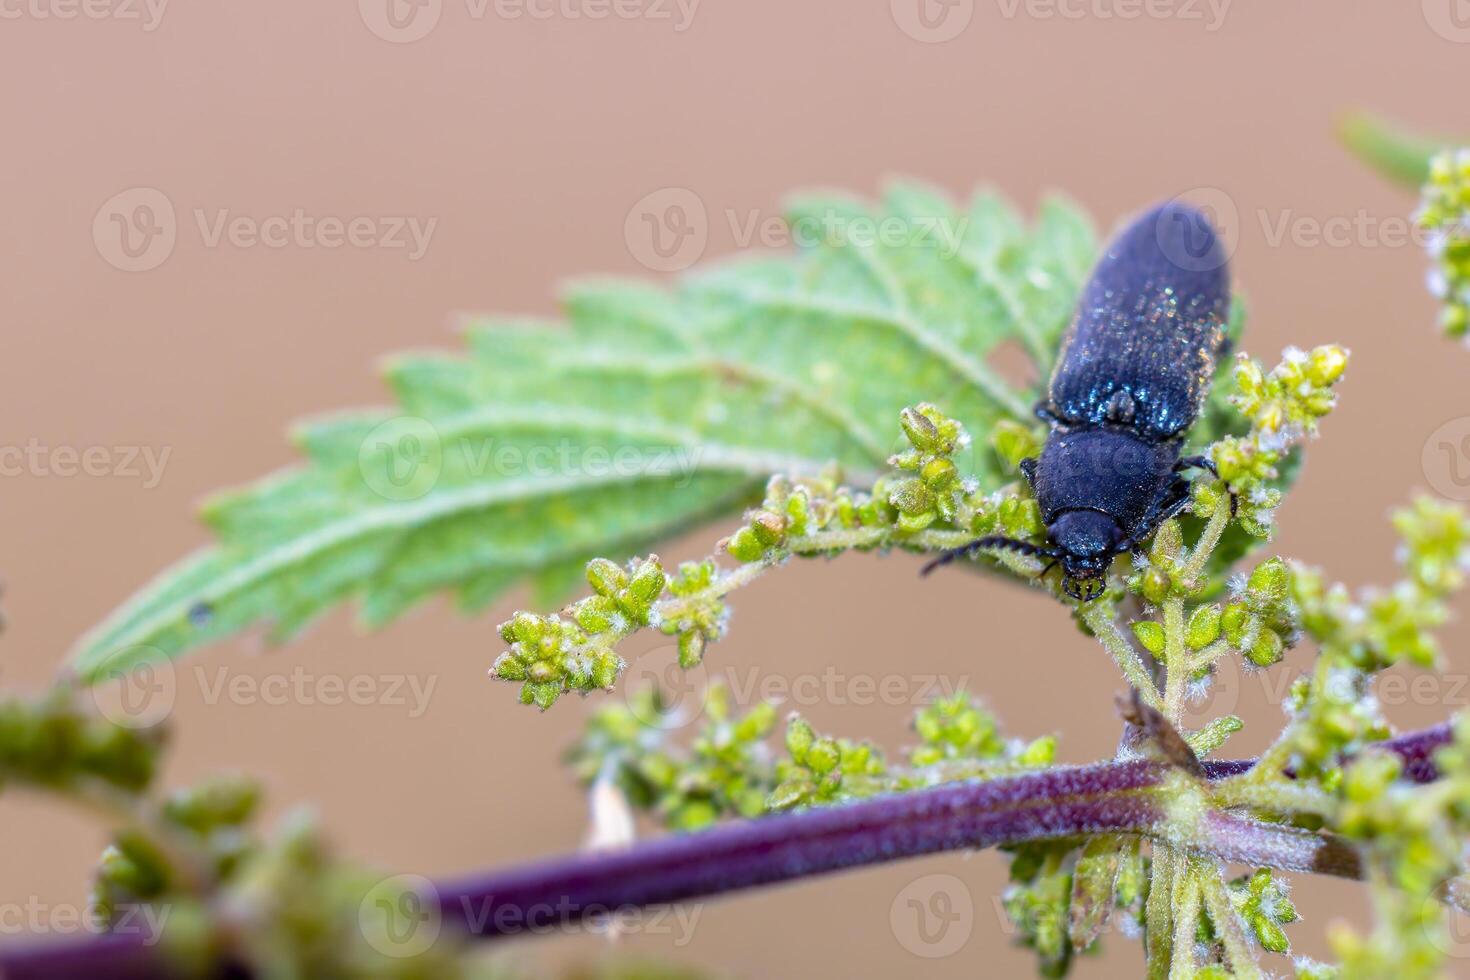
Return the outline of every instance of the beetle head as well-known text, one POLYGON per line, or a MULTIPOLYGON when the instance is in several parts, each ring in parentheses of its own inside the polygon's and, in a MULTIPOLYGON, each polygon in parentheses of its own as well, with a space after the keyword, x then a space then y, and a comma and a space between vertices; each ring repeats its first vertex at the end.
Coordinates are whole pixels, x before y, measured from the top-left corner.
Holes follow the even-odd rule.
POLYGON ((1059 553, 1064 576, 1063 590, 1070 596, 1081 601, 1093 601, 1105 592, 1104 577, 1114 558, 1128 548, 1128 537, 1113 518, 1098 511, 1088 510, 1073 510, 1062 514, 1048 527, 1049 535, 1059 553))

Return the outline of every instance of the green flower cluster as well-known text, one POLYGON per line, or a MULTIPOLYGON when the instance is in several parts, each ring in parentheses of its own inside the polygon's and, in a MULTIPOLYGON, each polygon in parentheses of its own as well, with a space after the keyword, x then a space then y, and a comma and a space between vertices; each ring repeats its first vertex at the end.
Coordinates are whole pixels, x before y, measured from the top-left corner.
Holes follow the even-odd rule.
POLYGON ((579 781, 587 786, 603 778, 613 777, 624 796, 638 809, 648 809, 655 806, 659 797, 657 784, 642 770, 641 761, 662 751, 668 735, 676 722, 676 710, 665 701, 662 689, 656 685, 648 685, 627 693, 626 700, 601 707, 590 716, 580 739, 566 751, 565 760, 579 781))
POLYGON ((1425 916, 1423 934, 1434 948, 1446 949, 1440 905, 1442 887, 1463 870, 1463 842, 1470 833, 1470 716, 1456 718, 1453 742, 1436 753, 1435 762, 1442 777, 1426 787, 1410 785, 1402 779, 1403 762, 1398 756, 1384 752, 1366 752, 1346 768, 1341 789, 1342 808, 1333 823, 1335 831, 1366 844, 1373 880, 1385 886, 1407 906, 1403 913, 1425 916))
POLYGON ((1393 976, 1415 980, 1437 980, 1445 975, 1446 953, 1453 947, 1446 929, 1442 890, 1446 882, 1463 871, 1463 842, 1470 833, 1470 720, 1463 716, 1456 720, 1454 742, 1435 755, 1442 778, 1427 786, 1413 786, 1402 779, 1402 760, 1387 752, 1366 752, 1346 768, 1340 784, 1341 809, 1331 828, 1362 844, 1380 918, 1373 933, 1365 938, 1345 926, 1334 930, 1331 938, 1345 978, 1393 976))
POLYGON ((882 477, 867 494, 846 488, 832 475, 797 479, 778 475, 769 479, 761 505, 747 513, 743 526, 719 543, 719 549, 741 565, 723 572, 713 558, 681 565, 674 577, 666 575, 656 556, 623 567, 601 557, 587 564, 587 578, 595 593, 550 616, 518 611, 499 631, 510 648, 499 655, 489 673, 493 678, 521 684, 520 701, 545 710, 564 693, 611 689, 626 666, 616 651, 619 643, 641 628, 652 626, 677 639, 680 665, 688 670, 701 662, 708 644, 724 635, 729 613, 725 596, 791 556, 811 557, 898 547, 925 554, 959 546, 992 532, 1025 539, 1044 532, 1036 502, 1013 485, 987 495, 979 493, 973 480, 962 477, 951 457, 970 442, 961 425, 931 405, 923 404, 903 411, 900 422, 911 448, 890 458, 895 471, 882 477))
POLYGON ((1003 908, 1016 930, 1015 943, 1036 951, 1041 975, 1048 977, 1063 977, 1069 971, 1074 951, 1070 930, 1074 869, 1077 853, 1076 846, 1065 843, 1030 845, 1016 849, 1010 868, 1010 883, 1002 897, 1003 908))
POLYGON ((1423 187, 1421 207, 1416 217, 1420 226, 1430 234, 1429 249, 1434 265, 1429 276, 1429 290, 1444 303, 1441 324, 1446 336, 1463 339, 1470 330, 1470 150, 1461 149, 1436 155, 1430 162, 1428 182, 1423 187))
POLYGON ((684 711, 666 704, 656 687, 634 692, 626 702, 597 710, 567 758, 584 785, 611 778, 633 808, 655 814, 667 827, 682 830, 698 829, 725 817, 742 817, 863 798, 879 793, 961 779, 986 778, 1051 765, 1055 757, 1055 738, 1045 737, 1030 741, 1003 738, 994 719, 962 693, 940 699, 916 712, 913 726, 923 742, 909 753, 910 766, 890 765, 872 744, 822 735, 796 713, 788 719, 784 735, 784 754, 774 754, 767 742, 775 727, 775 705, 764 701, 740 716, 731 709, 729 688, 717 682, 705 690, 702 708, 705 723, 687 748, 672 744, 684 711))
POLYGON ((677 637, 678 660, 681 668, 688 670, 702 663, 706 645, 718 639, 724 634, 729 618, 729 608, 716 591, 717 570, 714 561, 708 560, 682 563, 669 583, 669 592, 676 600, 667 618, 662 619, 658 627, 664 634, 677 637))
MULTIPOLYGON (((211 777, 194 788, 177 791, 165 799, 158 818, 170 836, 185 842, 191 854, 208 865, 208 875, 217 880, 227 880, 247 857, 256 843, 246 827, 255 815, 262 797, 258 783, 238 774, 211 777)), ((161 848, 154 836, 129 829, 118 834, 102 854, 93 883, 92 905, 107 921, 113 920, 120 909, 158 900, 182 886, 171 856, 161 848)))
POLYGON ((829 478, 795 480, 777 476, 769 482, 763 504, 748 514, 745 525, 723 542, 724 550, 743 563, 779 560, 787 555, 831 555, 849 549, 866 550, 896 545, 921 551, 962 543, 966 536, 1000 531, 1029 535, 1041 531, 1034 503, 1013 491, 981 496, 974 481, 962 475, 952 457, 971 442, 960 423, 931 405, 923 404, 903 410, 899 421, 910 448, 888 459, 894 471, 879 478, 869 493, 856 492, 829 478), (950 539, 931 540, 922 536, 927 530, 950 534, 950 539))
POLYGON ((1323 345, 1307 353, 1293 347, 1286 350, 1280 363, 1268 374, 1256 363, 1243 354, 1238 356, 1234 375, 1236 393, 1230 400, 1252 424, 1252 434, 1269 442, 1274 439, 1289 443, 1299 442, 1316 434, 1318 420, 1330 413, 1337 403, 1333 388, 1345 371, 1349 355, 1347 350, 1337 345, 1323 345))
POLYGON ((773 705, 763 703, 741 716, 732 711, 728 687, 716 684, 706 689, 702 706, 706 723, 687 751, 671 745, 667 736, 677 727, 677 710, 665 704, 656 686, 632 694, 628 703, 604 707, 594 714, 583 736, 569 754, 580 779, 588 784, 611 775, 633 808, 654 812, 667 827, 678 830, 697 830, 727 816, 752 817, 766 812, 766 799, 776 780, 765 741, 775 727, 776 713, 773 705))
POLYGON ((851 529, 861 527, 886 526, 893 516, 881 502, 858 495, 828 479, 794 480, 777 475, 768 482, 762 506, 745 515, 746 524, 723 542, 724 551, 741 563, 751 563, 780 557, 793 538, 800 538, 813 532, 835 528, 851 529))
POLYGON ((158 799, 152 791, 164 742, 163 728, 136 729, 114 723, 99 713, 71 688, 61 687, 32 702, 15 699, 0 702, 0 790, 21 784, 73 799, 116 827, 95 871, 90 900, 95 921, 133 929, 160 928, 163 934, 146 938, 159 944, 169 975, 200 976, 217 974, 223 955, 260 977, 332 976, 350 980, 466 980, 493 976, 452 937, 443 937, 430 948, 387 952, 390 935, 372 936, 360 910, 380 876, 331 859, 314 826, 302 817, 290 821, 282 832, 265 839, 250 827, 262 801, 258 784, 242 776, 220 775, 158 799))
POLYGON ((153 781, 168 736, 163 726, 136 728, 120 726, 84 709, 70 690, 59 689, 34 702, 16 698, 0 701, 0 791, 11 783, 63 790, 92 780, 126 793, 140 792, 153 781))
MULTIPOLYGON (((1329 414, 1337 402, 1334 388, 1346 369, 1349 353, 1338 345, 1323 345, 1308 353, 1292 347, 1284 352, 1282 361, 1269 372, 1243 354, 1238 355, 1233 375, 1235 391, 1228 400, 1251 425, 1246 436, 1226 436, 1212 445, 1209 452, 1222 481, 1236 494, 1236 523, 1256 537, 1269 537, 1275 509, 1281 501, 1281 491, 1271 485, 1290 448, 1316 434, 1320 419, 1329 414)), ((1194 490, 1195 513, 1213 513, 1221 489, 1207 481, 1197 481, 1194 490)))
POLYGON ((1262 868, 1250 875, 1238 878, 1228 884, 1231 902, 1236 912, 1251 931, 1262 948, 1270 952, 1282 954, 1289 952, 1290 944, 1283 927, 1301 918, 1289 897, 1289 888, 1286 883, 1278 879, 1271 869, 1262 868))
POLYGON ((625 665, 614 649, 615 643, 636 629, 648 625, 654 614, 654 604, 669 583, 656 555, 631 564, 626 569, 606 559, 595 559, 587 564, 586 576, 595 593, 568 608, 569 617, 518 612, 498 629, 510 648, 498 657, 489 673, 496 679, 522 683, 520 701, 546 710, 564 692, 612 688, 625 665))
MULTIPOLYGON (((1220 616, 1220 630, 1229 646, 1243 654, 1249 662, 1259 667, 1272 666, 1283 658, 1285 649, 1295 642, 1298 627, 1296 609, 1292 600, 1292 570, 1281 558, 1271 558, 1260 563, 1235 591, 1231 601, 1226 604, 1220 616)), ((1207 629, 1190 638, 1192 643, 1208 634, 1207 629)))
POLYGON ((916 712, 913 727, 922 742, 910 752, 910 763, 915 769, 956 774, 970 770, 963 764, 976 762, 985 764, 981 771, 997 772, 1007 769, 1016 770, 1046 766, 1055 761, 1056 737, 1044 736, 1027 743, 1003 738, 995 717, 974 703, 967 692, 960 691, 951 696, 940 698, 916 712))
POLYGON ((1149 884, 1148 861, 1143 857, 1140 839, 1116 835, 1107 835, 1093 839, 1078 852, 1072 874, 1073 883, 1068 912, 1068 930, 1074 952, 1082 952, 1092 948, 1111 918, 1118 917, 1125 932, 1141 927, 1144 921, 1144 906, 1149 884))
POLYGON ((798 715, 793 714, 788 720, 785 741, 788 757, 777 764, 778 784, 768 797, 767 804, 772 811, 795 809, 813 805, 842 802, 869 796, 891 787, 882 755, 869 744, 817 735, 808 723, 798 715))
POLYGON ((956 451, 969 445, 970 437, 958 422, 942 414, 935 406, 926 403, 903 410, 900 416, 901 427, 912 448, 890 458, 889 463, 901 472, 914 474, 894 482, 886 497, 899 513, 897 527, 900 532, 909 533, 923 530, 938 520, 954 526, 958 523, 966 489, 952 458, 956 451))
POLYGON ((915 715, 914 728, 923 743, 910 752, 910 760, 914 766, 926 766, 946 760, 994 759, 1003 757, 1006 747, 995 717, 974 704, 966 692, 961 691, 950 697, 941 698, 919 710, 915 715))
MULTIPOLYGON (((1186 557, 1183 551, 1182 532, 1178 521, 1171 520, 1163 523, 1156 532, 1147 552, 1147 562, 1135 570, 1126 581, 1126 590, 1140 596, 1154 606, 1161 606, 1170 598, 1187 598, 1201 591, 1202 582, 1185 579, 1186 557)), ((1159 652, 1163 650, 1161 626, 1159 632, 1159 652)), ((1140 636, 1147 646, 1151 641, 1140 636)))
POLYGON ((1458 507, 1422 498, 1394 514, 1394 523, 1403 540, 1402 557, 1407 576, 1388 590, 1370 590, 1357 600, 1340 584, 1328 585, 1319 571, 1293 565, 1290 582, 1302 629, 1318 643, 1320 652, 1314 673, 1294 684, 1288 706, 1294 717, 1292 736, 1295 756, 1306 772, 1316 773, 1333 786, 1337 785, 1336 759, 1389 735, 1389 728, 1369 694, 1374 674, 1401 661, 1432 669, 1441 658, 1433 632, 1446 619, 1445 599, 1465 582, 1462 569, 1470 553, 1470 518, 1458 507))
POLYGON ((416 893, 411 877, 388 877, 342 864, 327 845, 315 820, 300 810, 287 816, 282 826, 232 878, 221 903, 231 922, 233 942, 246 948, 251 975, 266 977, 338 977, 350 980, 490 980, 498 975, 494 968, 473 957, 462 937, 450 930, 425 932, 439 921, 427 904, 434 898, 416 893), (383 910, 416 910, 416 920, 383 910))

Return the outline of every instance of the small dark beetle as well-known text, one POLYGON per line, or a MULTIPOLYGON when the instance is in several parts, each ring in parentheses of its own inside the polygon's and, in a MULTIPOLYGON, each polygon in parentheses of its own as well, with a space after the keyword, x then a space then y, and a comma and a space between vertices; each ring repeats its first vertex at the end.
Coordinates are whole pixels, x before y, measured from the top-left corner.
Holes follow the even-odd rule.
POLYGON ((1226 252, 1206 216, 1188 205, 1170 201, 1133 220, 1113 239, 1087 282, 1038 415, 1052 425, 1040 457, 1022 462, 1047 528, 1050 547, 999 536, 985 537, 936 559, 926 570, 979 549, 1008 549, 1049 559, 1063 567, 1065 593, 1084 602, 1104 592, 1103 577, 1116 555, 1139 548, 1159 525, 1189 504, 1189 485, 1179 472, 1193 466, 1213 468, 1206 457, 1181 458, 1181 447, 1208 391, 1224 341, 1230 294, 1226 252))

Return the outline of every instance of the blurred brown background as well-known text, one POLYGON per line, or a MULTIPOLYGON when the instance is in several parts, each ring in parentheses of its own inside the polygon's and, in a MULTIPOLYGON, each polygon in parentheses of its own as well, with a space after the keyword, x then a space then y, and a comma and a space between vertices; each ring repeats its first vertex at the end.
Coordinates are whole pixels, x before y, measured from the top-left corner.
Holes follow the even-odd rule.
MULTIPOLYGON (((1063 188, 1107 226, 1142 204, 1194 188, 1235 207, 1236 272, 1253 312, 1245 346, 1267 359, 1288 343, 1347 342, 1356 354, 1341 404, 1282 518, 1277 547, 1357 584, 1384 579, 1393 544, 1385 513, 1418 486, 1456 493, 1455 456, 1427 474, 1421 456, 1437 427, 1470 413, 1463 390, 1470 356, 1436 338, 1422 252, 1402 236, 1413 196, 1387 187, 1334 145, 1332 118, 1348 107, 1373 107, 1432 130, 1470 132, 1462 114, 1470 40, 1463 0, 1394 4, 973 0, 834 3, 626 0, 602 20, 598 0, 435 0, 388 15, 386 0, 146 5, 20 0, 0 5, 5 352, 0 364, 4 445, 108 449, 107 475, 67 477, 29 465, 2 480, 6 634, 0 642, 0 681, 8 690, 44 685, 73 639, 158 569, 206 540, 190 511, 202 495, 292 462, 282 427, 307 413, 384 400, 372 364, 387 351, 457 344, 448 324, 459 310, 554 312, 558 280, 595 271, 650 276, 624 226, 640 199, 665 187, 691 189, 710 213, 708 257, 736 248, 726 214, 773 216, 785 191, 818 183, 873 193, 888 174, 915 174, 957 192, 990 181, 1029 210, 1045 190, 1063 188), (194 217, 292 215, 435 221, 426 249, 211 243, 194 217), (129 257, 105 236, 109 200, 139 187, 161 192, 179 215, 173 248, 129 257), (127 446, 167 459, 157 480, 123 464, 127 446)), ((557 758, 594 702, 568 701, 541 717, 485 678, 503 612, 468 622, 437 601, 379 635, 359 636, 344 611, 277 653, 245 641, 208 651, 181 667, 171 782, 230 766, 265 776, 274 811, 309 800, 346 851, 390 868, 440 874, 574 849, 585 829, 584 803, 557 758), (413 679, 433 686, 424 704, 237 703, 208 695, 220 677, 290 675, 413 679)), ((927 674, 983 693, 1015 734, 1059 733, 1063 758, 1083 762, 1112 752, 1115 668, 1042 597, 949 573, 921 583, 908 557, 793 566, 740 596, 734 632, 712 652, 710 672, 789 683, 833 669, 848 695, 854 678, 899 676, 905 704, 848 696, 802 708, 830 730, 870 736, 897 750, 927 674)), ((1001 859, 950 855, 730 899, 702 908, 694 933, 633 936, 630 950, 721 967, 733 976, 1012 976, 1032 973, 1031 954, 1009 948, 997 914, 1001 859), (928 874, 973 906, 951 955, 936 957, 889 913, 928 874)), ((80 902, 102 832, 74 815, 11 797, 0 802, 0 902, 41 908, 80 902)), ((1232 755, 1257 750, 1280 719, 1274 696, 1307 656, 1302 651, 1267 678, 1234 679, 1215 702, 1256 722, 1230 746, 1232 755)), ((1306 952, 1321 952, 1326 921, 1364 912, 1354 887, 1302 885, 1307 921, 1293 930, 1306 952)), ((1451 682, 1392 709, 1407 724, 1464 707, 1470 692, 1451 682)), ((604 953, 604 939, 578 937, 513 948, 526 962, 575 961, 604 953)), ((1083 975, 1136 975, 1137 943, 1114 936, 1083 975)), ((718 536, 708 528, 664 552, 686 558, 718 536)), ((1454 672, 1470 666, 1460 625, 1448 634, 1454 672)))

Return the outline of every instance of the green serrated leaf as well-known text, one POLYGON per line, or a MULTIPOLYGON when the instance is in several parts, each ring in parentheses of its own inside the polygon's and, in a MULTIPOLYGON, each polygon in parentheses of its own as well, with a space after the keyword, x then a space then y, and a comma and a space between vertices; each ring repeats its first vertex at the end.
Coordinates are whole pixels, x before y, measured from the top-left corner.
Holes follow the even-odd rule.
MULTIPOLYGON (((293 433, 305 463, 210 501, 203 512, 218 544, 166 571, 77 643, 71 665, 84 678, 189 649, 262 624, 278 639, 289 637, 335 606, 356 599, 367 626, 385 624, 435 592, 454 591, 463 609, 477 610, 526 578, 559 592, 567 571, 592 554, 635 554, 694 525, 736 512, 754 499, 770 474, 813 475, 835 464, 856 484, 875 479, 897 444, 894 420, 907 405, 935 401, 987 446, 986 434, 997 421, 1028 420, 1036 392, 1003 376, 986 358, 1003 343, 1021 343, 1044 374, 1097 245, 1087 216, 1062 201, 1046 201, 1030 229, 996 196, 983 194, 963 209, 932 188, 906 182, 889 188, 880 206, 834 195, 806 196, 792 206, 793 229, 825 221, 836 233, 798 236, 795 256, 729 263, 687 275, 673 291, 620 281, 580 281, 567 292, 565 324, 505 317, 468 323, 466 354, 419 353, 392 358, 385 372, 398 406, 311 420, 293 433)), ((975 452, 966 469, 997 487, 1007 480, 991 452, 975 452)))

